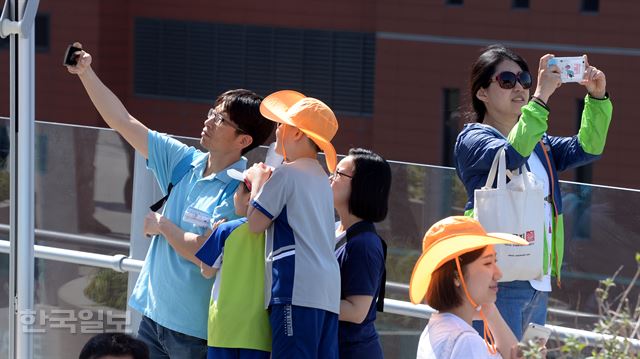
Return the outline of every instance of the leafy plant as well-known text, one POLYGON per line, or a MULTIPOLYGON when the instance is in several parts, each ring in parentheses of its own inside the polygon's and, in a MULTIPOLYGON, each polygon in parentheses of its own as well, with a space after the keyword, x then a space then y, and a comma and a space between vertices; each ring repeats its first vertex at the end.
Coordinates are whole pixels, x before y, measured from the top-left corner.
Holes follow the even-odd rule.
POLYGON ((128 277, 127 273, 121 273, 109 269, 101 268, 93 277, 90 283, 84 290, 84 294, 90 299, 100 304, 117 309, 125 310, 127 297, 127 285, 128 277))
MULTIPOLYGON (((611 277, 601 281, 595 292, 599 313, 599 319, 592 331, 603 335, 607 338, 592 344, 587 345, 577 338, 568 338, 556 348, 549 350, 547 357, 563 359, 577 358, 598 359, 630 359, 635 358, 640 359, 640 349, 633 346, 631 340, 640 340, 640 298, 635 298, 635 303, 630 299, 631 291, 636 285, 640 276, 640 253, 637 253, 635 259, 638 267, 629 285, 618 294, 614 293, 617 288, 615 280, 621 268, 611 277), (613 337, 620 337, 617 341, 613 337)), ((528 343, 521 348, 524 358, 536 358, 540 357, 539 351, 540 347, 534 343, 528 343)))
MULTIPOLYGON (((9 174, 8 170, 4 169, 0 169, 0 201, 6 200, 9 199, 10 193, 10 181, 9 174)), ((4 165, 0 164, 0 167, 4 165)), ((2 162, 1 160, 0 163, 2 162)))

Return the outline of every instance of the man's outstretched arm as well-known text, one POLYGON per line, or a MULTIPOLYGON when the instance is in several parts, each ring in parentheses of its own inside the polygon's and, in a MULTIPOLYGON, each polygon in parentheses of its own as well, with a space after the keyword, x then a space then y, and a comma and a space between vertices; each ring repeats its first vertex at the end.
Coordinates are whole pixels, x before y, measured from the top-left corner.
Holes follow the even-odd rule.
MULTIPOLYGON (((76 66, 67 66, 68 72, 78 75, 88 95, 96 108, 109 127, 117 131, 137 151, 146 158, 148 158, 148 128, 134 117, 130 115, 122 103, 109 88, 105 86, 91 67, 92 58, 90 54, 84 51, 80 51, 76 53, 78 57, 76 66)), ((75 47, 82 48, 81 43, 74 43, 75 47)))

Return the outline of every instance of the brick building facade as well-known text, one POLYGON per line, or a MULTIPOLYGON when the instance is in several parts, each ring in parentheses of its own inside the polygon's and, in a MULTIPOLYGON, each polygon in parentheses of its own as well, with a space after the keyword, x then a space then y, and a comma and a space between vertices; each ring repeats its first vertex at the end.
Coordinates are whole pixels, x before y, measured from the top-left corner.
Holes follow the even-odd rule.
MULTIPOLYGON (((451 166, 451 148, 469 102, 467 88, 469 67, 482 47, 499 41, 513 48, 526 59, 534 73, 540 56, 550 52, 562 57, 587 53, 591 63, 605 71, 609 90, 614 102, 614 117, 604 157, 591 168, 564 173, 564 179, 640 189, 640 167, 633 155, 640 152, 640 125, 633 120, 634 70, 640 68, 640 48, 635 40, 640 34, 635 17, 640 11, 640 3, 629 0, 512 1, 508 0, 342 0, 268 1, 242 0, 226 2, 149 0, 44 0, 40 1, 39 44, 36 60, 36 120, 104 126, 78 81, 60 65, 67 44, 78 40, 94 55, 94 69, 133 114, 152 128, 177 134, 197 136, 211 102, 222 88, 248 87, 264 94, 288 86, 325 100, 336 110, 341 126, 335 142, 339 153, 345 153, 350 146, 364 146, 379 152, 388 159, 451 166)), ((576 134, 583 87, 569 83, 558 90, 551 99, 550 133, 561 135, 576 134)), ((8 79, 8 47, 6 41, 0 52, 0 77, 8 79)), ((0 115, 8 115, 8 80, 0 89, 0 115)))

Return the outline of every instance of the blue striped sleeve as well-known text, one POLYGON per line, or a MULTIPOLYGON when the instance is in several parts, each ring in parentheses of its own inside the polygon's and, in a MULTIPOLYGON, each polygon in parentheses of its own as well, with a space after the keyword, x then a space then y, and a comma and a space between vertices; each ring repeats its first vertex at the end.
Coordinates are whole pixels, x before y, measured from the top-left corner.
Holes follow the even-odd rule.
POLYGON ((273 220, 274 216, 269 213, 265 208, 260 205, 257 201, 253 200, 250 204, 266 216, 271 220, 273 220))

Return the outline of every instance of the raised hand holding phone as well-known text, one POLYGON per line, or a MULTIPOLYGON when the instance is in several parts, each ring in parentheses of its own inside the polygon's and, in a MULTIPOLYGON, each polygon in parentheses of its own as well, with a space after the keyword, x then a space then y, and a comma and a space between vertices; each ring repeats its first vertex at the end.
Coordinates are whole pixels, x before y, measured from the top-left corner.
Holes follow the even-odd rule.
POLYGON ((83 50, 82 46, 79 42, 75 42, 67 48, 67 51, 65 52, 65 56, 63 65, 67 67, 68 72, 74 74, 82 76, 88 68, 89 70, 92 60, 92 56, 83 50))
POLYGON ((74 46, 75 44, 68 46, 64 56, 63 65, 66 66, 73 66, 77 65, 77 61, 79 57, 79 55, 75 53, 83 50, 79 47, 74 46))
POLYGON ((553 57, 547 62, 547 66, 551 69, 555 65, 560 72, 562 83, 572 82, 576 82, 586 87, 588 93, 594 98, 603 99, 606 94, 606 76, 602 71, 589 64, 586 54, 581 56, 567 57, 553 57))
POLYGON ((588 60, 587 55, 584 55, 586 67, 583 80, 579 83, 585 87, 590 96, 599 99, 604 99, 606 96, 606 77, 603 71, 600 70, 595 67, 590 65, 588 60))

